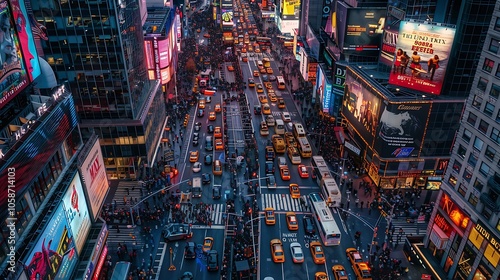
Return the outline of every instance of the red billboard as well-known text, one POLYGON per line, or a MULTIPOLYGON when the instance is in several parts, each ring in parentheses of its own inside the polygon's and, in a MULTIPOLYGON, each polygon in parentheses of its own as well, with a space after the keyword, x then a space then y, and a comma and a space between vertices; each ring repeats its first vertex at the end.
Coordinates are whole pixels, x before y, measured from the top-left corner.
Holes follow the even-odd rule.
POLYGON ((397 40, 396 51, 390 76, 389 83, 398 86, 409 88, 431 94, 440 95, 445 75, 449 57, 455 34, 455 29, 426 23, 422 23, 402 21, 400 24, 399 34, 397 40))

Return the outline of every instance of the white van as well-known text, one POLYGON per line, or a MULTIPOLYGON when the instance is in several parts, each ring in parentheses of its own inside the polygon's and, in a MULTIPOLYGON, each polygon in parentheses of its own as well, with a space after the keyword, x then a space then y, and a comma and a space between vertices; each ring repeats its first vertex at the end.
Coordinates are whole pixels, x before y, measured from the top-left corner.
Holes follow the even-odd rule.
POLYGON ((271 115, 267 115, 266 118, 266 122, 269 128, 270 127, 275 126, 276 122, 273 116, 271 115))
POLYGON ((192 196, 195 198, 201 198, 202 194, 202 181, 201 177, 196 177, 192 179, 192 196))

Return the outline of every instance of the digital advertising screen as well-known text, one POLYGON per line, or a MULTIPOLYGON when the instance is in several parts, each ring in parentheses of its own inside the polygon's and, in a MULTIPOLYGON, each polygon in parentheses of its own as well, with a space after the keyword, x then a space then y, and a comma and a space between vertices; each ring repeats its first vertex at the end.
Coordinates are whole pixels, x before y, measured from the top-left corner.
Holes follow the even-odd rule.
POLYGON ((399 29, 399 25, 401 21, 405 18, 406 13, 401 2, 394 0, 389 0, 387 10, 386 23, 382 39, 382 46, 380 56, 380 62, 388 66, 392 66, 394 59, 394 55, 396 52, 396 46, 398 37, 399 29))
POLYGON ((17 18, 13 18, 8 2, 0 0, 0 88, 0 109, 6 105, 11 100, 29 84, 29 76, 27 67, 35 58, 38 59, 35 52, 35 57, 28 52, 27 57, 23 57, 21 45, 21 40, 25 40, 26 45, 25 48, 29 50, 29 45, 26 41, 28 40, 28 35, 26 31, 26 19, 20 10, 19 5, 15 5, 17 18), (19 37, 16 30, 21 31, 19 37), (30 63, 26 63, 27 59, 30 63), (24 17, 24 24, 22 21, 24 17))
POLYGON ((364 140, 372 147, 379 121, 378 118, 381 104, 381 100, 376 93, 371 90, 371 86, 367 84, 360 78, 355 76, 351 71, 347 71, 344 92, 344 98, 342 108, 342 113, 352 126, 364 140))
POLYGON ((282 0, 281 4, 282 11, 282 15, 286 18, 290 18, 299 19, 300 15, 300 7, 301 1, 299 0, 282 0))
POLYGON ((345 31, 344 44, 340 46, 345 50, 359 51, 372 50, 379 50, 385 24, 386 10, 384 9, 370 8, 348 8, 347 10, 346 29, 345 31))
POLYGON ((161 69, 165 68, 169 66, 171 61, 170 46, 170 42, 169 37, 163 37, 160 39, 159 37, 157 44, 157 50, 159 54, 159 66, 161 69))
MULTIPOLYGON (((6 157, 0 161, 0 166, 5 166, 16 169, 16 174, 23 174, 16 179, 16 193, 23 194, 26 187, 39 173, 51 158, 64 141, 78 124, 78 119, 72 96, 68 96, 60 102, 57 106, 53 108, 51 112, 47 112, 39 126, 34 133, 32 133, 16 143, 15 148, 17 152, 14 157, 10 158, 6 157)), ((0 210, 7 209, 7 192, 0 192, 0 210)), ((0 171, 0 178, 1 182, 7 182, 8 174, 8 167, 0 171)))
POLYGON ((395 56, 389 80, 389 83, 394 85, 408 88, 431 94, 440 95, 443 84, 449 57, 455 34, 455 29, 447 27, 421 23, 401 21, 398 37, 395 56))
POLYGON ((228 26, 233 26, 233 11, 231 10, 224 10, 224 8, 221 12, 222 24, 228 26))
POLYGON ((78 260, 77 253, 75 249, 75 242, 68 225, 61 203, 46 226, 25 262, 25 270, 30 280, 31 279, 56 280, 63 279, 71 279, 72 272, 78 260))
POLYGON ((90 229, 91 223, 87 204, 85 198, 82 183, 78 172, 77 172, 63 198, 63 204, 70 227, 73 234, 77 252, 81 253, 86 240, 87 235, 90 229))
POLYGON ((96 141, 92 147, 92 148, 80 167, 80 172, 88 195, 91 211, 94 219, 96 219, 107 193, 109 189, 109 183, 106 174, 105 166, 99 141, 96 141))
POLYGON ((375 145, 380 157, 385 158, 397 158, 418 157, 421 143, 423 143, 423 139, 430 108, 430 103, 401 103, 395 104, 391 103, 387 104, 382 103, 381 113, 377 130, 375 145))

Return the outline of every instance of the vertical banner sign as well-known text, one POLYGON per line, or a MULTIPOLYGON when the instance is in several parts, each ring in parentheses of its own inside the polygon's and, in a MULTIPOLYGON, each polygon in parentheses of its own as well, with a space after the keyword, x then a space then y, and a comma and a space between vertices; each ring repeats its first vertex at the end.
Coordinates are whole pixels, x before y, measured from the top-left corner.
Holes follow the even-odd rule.
POLYGON ((318 66, 318 63, 314 62, 309 62, 308 69, 308 81, 312 83, 314 86, 316 83, 316 78, 318 66))
POLYGON ((445 75, 449 57, 455 34, 455 29, 447 27, 421 23, 401 21, 395 56, 390 76, 389 83, 398 86, 409 88, 431 94, 440 95, 445 75))
POLYGON ((333 85, 334 87, 343 91, 345 82, 346 72, 346 66, 338 63, 336 63, 335 66, 335 71, 334 80, 335 78, 333 85))

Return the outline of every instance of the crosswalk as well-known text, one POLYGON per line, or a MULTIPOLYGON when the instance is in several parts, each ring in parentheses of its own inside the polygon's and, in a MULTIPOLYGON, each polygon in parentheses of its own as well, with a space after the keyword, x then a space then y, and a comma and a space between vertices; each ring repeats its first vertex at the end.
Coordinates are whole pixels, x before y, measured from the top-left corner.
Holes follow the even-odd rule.
POLYGON ((120 181, 115 193, 114 200, 117 208, 121 208, 125 206, 129 207, 136 204, 135 200, 140 201, 142 196, 141 193, 141 181, 120 181), (129 201, 134 200, 131 202, 129 201))
POLYGON ((227 204, 221 203, 219 204, 213 204, 211 205, 212 209, 211 214, 211 219, 214 225, 217 225, 224 224, 223 219, 223 215, 225 211, 225 205, 227 204))
MULTIPOLYGON (((272 115, 275 117, 281 118, 282 114, 282 112, 280 111, 272 111, 272 115)), ((297 112, 289 112, 289 113, 291 117, 295 117, 299 115, 298 114, 297 112)))
POLYGON ((261 194, 262 198, 261 202, 262 204, 261 210, 270 207, 277 211, 288 211, 301 212, 306 211, 307 203, 306 196, 302 196, 302 199, 305 203, 303 208, 301 204, 301 199, 293 199, 290 194, 261 194))
POLYGON ((397 219, 393 219, 392 222, 393 227, 395 228, 393 238, 392 236, 393 242, 394 244, 398 243, 399 244, 403 244, 404 242, 404 236, 409 236, 422 235, 426 233, 427 225, 427 223, 417 223, 416 221, 413 223, 408 223, 405 218, 401 218, 397 219), (403 231, 402 236, 399 234, 400 230, 401 228, 403 231), (398 238, 399 235, 402 238, 398 238))
POLYGON ((118 244, 126 244, 129 250, 134 249, 139 249, 144 248, 145 242, 143 236, 140 236, 141 227, 138 226, 134 228, 130 226, 124 225, 119 225, 119 231, 113 226, 109 229, 110 233, 107 240, 108 247, 113 248, 118 248, 118 244))

